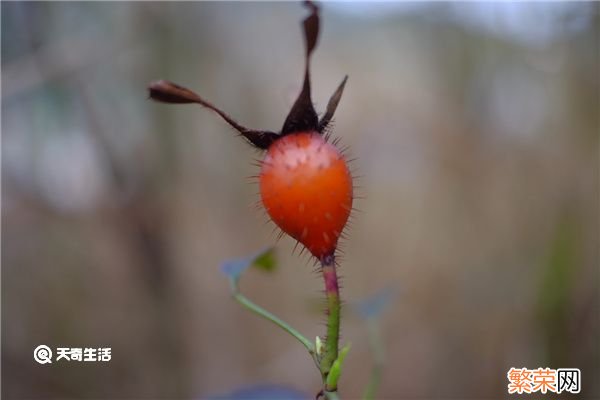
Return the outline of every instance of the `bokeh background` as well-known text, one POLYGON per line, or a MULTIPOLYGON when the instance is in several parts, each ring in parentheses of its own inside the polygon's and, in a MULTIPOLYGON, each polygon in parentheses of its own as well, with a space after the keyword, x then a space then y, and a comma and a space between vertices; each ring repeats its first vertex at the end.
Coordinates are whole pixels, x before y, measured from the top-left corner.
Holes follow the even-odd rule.
MULTIPOLYGON (((257 173, 252 160, 261 157, 214 115, 198 107, 161 105, 147 100, 146 84, 161 77, 191 87, 250 127, 279 130, 300 88, 303 65, 300 22, 307 12, 297 3, 76 3, 2 3, 2 397, 8 399, 177 399, 200 398, 259 383, 285 384, 314 396, 321 378, 303 348, 291 338, 232 302, 220 266, 224 260, 245 256, 274 243, 276 237, 264 214, 254 209, 257 187, 245 178, 257 173), (110 363, 37 365, 31 354, 39 343, 55 347, 112 347, 110 363)), ((344 280, 343 297, 349 303, 391 287, 397 295, 380 321, 387 361, 378 398, 478 399, 506 397, 509 367, 575 367, 583 370, 582 397, 599 397, 599 331, 598 175, 600 14, 598 3, 323 3, 321 41, 313 58, 313 98, 320 111, 345 73, 350 78, 336 115, 335 135, 350 146, 361 189, 341 268, 344 280)), ((270 276, 255 270, 246 274, 241 287, 249 297, 290 322, 310 338, 323 333, 323 316, 315 311, 322 284, 309 258, 290 254, 294 243, 285 237, 276 244, 280 269, 270 276)), ((343 316, 343 340, 353 343, 341 381, 342 398, 360 398, 372 364, 365 324, 347 308, 343 316)))

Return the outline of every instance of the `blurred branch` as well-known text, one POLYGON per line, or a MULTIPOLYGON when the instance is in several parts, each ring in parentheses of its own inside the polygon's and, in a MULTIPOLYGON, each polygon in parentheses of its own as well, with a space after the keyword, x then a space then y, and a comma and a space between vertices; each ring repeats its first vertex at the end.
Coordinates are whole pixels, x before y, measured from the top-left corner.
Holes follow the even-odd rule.
POLYGON ((371 371, 369 380, 363 396, 364 400, 373 400, 379 387, 385 359, 384 343, 381 336, 380 323, 382 314, 390 307, 397 290, 396 286, 388 286, 370 297, 357 302, 353 304, 353 308, 361 318, 363 318, 367 326, 369 348, 374 360, 374 364, 371 371))
POLYGON ((369 344, 371 352, 374 358, 374 364, 370 376, 368 384, 363 397, 366 400, 371 400, 375 399, 375 395, 380 384, 382 372, 384 364, 384 350, 378 320, 374 319, 370 319, 367 323, 369 344))
POLYGON ((99 41, 83 37, 70 36, 69 38, 50 42, 46 45, 38 49, 33 49, 24 56, 3 65, 2 70, 2 94, 5 99, 33 89, 54 79, 59 79, 69 75, 77 73, 86 68, 95 65, 100 65, 136 48, 144 46, 145 44, 127 40, 111 41, 99 41))

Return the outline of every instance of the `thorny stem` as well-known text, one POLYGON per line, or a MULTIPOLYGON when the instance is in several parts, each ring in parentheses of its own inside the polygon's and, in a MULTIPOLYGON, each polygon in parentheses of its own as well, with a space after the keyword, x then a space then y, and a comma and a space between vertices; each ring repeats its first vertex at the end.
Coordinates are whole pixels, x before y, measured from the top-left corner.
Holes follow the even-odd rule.
MULTIPOLYGON (((230 279, 232 297, 246 309, 272 322, 293 336, 302 343, 312 357, 321 372, 323 383, 323 387, 319 396, 323 396, 328 400, 339 400, 337 389, 337 381, 339 376, 342 360, 338 359, 339 351, 340 310, 341 306, 336 268, 334 256, 326 256, 321 261, 328 307, 327 333, 323 349, 319 344, 319 349, 310 341, 298 331, 273 314, 254 303, 242 294, 239 290, 237 278, 230 279)), ((342 351, 342 358, 347 350, 342 351)))
MULTIPOLYGON (((327 299, 327 313, 328 317, 327 322, 327 333, 325 345, 325 352, 320 361, 320 367, 324 383, 325 382, 333 364, 338 357, 339 330, 340 328, 340 310, 341 306, 338 282, 334 257, 330 256, 322 259, 322 272, 325 284, 325 291, 327 299)), ((337 391, 337 382, 334 387, 325 387, 325 393, 337 391)), ((328 398, 336 398, 338 394, 334 393, 335 397, 328 396, 328 398)))

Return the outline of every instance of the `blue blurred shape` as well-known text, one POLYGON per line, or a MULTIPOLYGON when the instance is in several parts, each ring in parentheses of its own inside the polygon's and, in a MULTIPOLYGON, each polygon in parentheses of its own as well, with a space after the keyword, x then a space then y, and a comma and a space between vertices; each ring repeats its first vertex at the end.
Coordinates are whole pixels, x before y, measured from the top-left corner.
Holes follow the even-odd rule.
POLYGON ((353 306, 354 310, 364 319, 374 319, 380 317, 383 313, 391 304, 397 292, 397 288, 389 286, 381 290, 369 297, 354 303, 353 306))
POLYGON ((263 384, 260 385, 250 386, 234 390, 230 393, 207 397, 206 400, 289 400, 307 400, 313 398, 310 395, 289 387, 277 385, 263 384))
POLYGON ((225 261, 221 266, 221 271, 229 278, 235 281, 237 281, 243 272, 250 267, 253 266, 266 271, 271 271, 275 269, 276 265, 273 247, 261 250, 257 253, 247 257, 225 261))

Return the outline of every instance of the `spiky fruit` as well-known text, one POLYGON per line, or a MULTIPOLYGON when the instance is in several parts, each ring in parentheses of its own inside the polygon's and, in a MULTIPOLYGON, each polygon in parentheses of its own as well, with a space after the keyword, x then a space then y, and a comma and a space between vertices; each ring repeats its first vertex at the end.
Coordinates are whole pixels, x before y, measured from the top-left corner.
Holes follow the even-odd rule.
POLYGON ((305 1, 311 13, 303 22, 305 45, 305 61, 304 80, 301 91, 286 118, 280 132, 250 129, 240 124, 219 108, 189 89, 165 80, 152 82, 149 86, 149 97, 157 101, 174 104, 198 104, 215 112, 255 147, 267 151, 259 177, 262 202, 273 221, 286 233, 300 242, 324 265, 333 266, 335 252, 339 238, 345 226, 352 207, 353 195, 352 179, 344 157, 334 145, 328 142, 324 136, 328 132, 347 80, 347 75, 330 98, 325 111, 320 118, 314 108, 311 97, 310 58, 316 46, 319 33, 319 11, 317 6, 309 1, 305 1))
POLYGON ((266 210, 271 218, 282 230, 305 246, 314 256, 321 260, 325 257, 333 255, 352 208, 353 194, 352 178, 343 154, 332 144, 327 142, 319 132, 310 131, 286 135, 275 141, 268 149, 262 165, 259 177, 261 199, 266 210))

